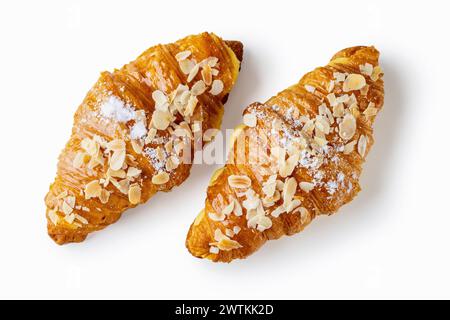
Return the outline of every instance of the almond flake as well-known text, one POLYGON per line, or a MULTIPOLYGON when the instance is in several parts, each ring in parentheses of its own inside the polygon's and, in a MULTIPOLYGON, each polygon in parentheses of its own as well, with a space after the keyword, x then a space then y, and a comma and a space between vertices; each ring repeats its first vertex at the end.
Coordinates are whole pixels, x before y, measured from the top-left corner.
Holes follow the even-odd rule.
POLYGON ((342 139, 346 140, 350 140, 354 135, 356 131, 356 120, 354 116, 350 113, 349 113, 344 116, 343 120, 339 125, 339 135, 342 139))
POLYGON ((208 65, 207 65, 203 67, 201 74, 202 74, 202 78, 206 85, 210 86, 212 82, 212 78, 211 67, 208 65))
POLYGON ((341 102, 340 104, 336 104, 333 108, 333 116, 339 118, 344 116, 344 106, 341 102))
POLYGON ((57 215, 55 210, 48 210, 47 214, 50 220, 55 226, 57 225, 59 220, 59 216, 57 215))
POLYGON ((167 183, 169 180, 169 175, 167 172, 161 171, 152 177, 152 183, 156 185, 161 185, 167 183))
POLYGON ((165 105, 168 104, 168 99, 164 92, 163 92, 159 90, 154 90, 152 94, 153 101, 154 100, 156 105, 159 106, 165 105))
POLYGON ((225 214, 222 213, 210 212, 209 211, 208 216, 209 218, 214 221, 219 222, 224 221, 226 217, 225 214))
POLYGON ((194 95, 190 95, 189 99, 186 106, 184 113, 184 116, 189 117, 193 115, 196 107, 198 103, 198 98, 194 95))
POLYGON ((239 217, 242 216, 242 207, 240 203, 237 199, 233 198, 234 206, 233 212, 235 216, 239 217))
POLYGON ((353 153, 354 148, 357 143, 357 140, 354 140, 350 142, 345 145, 344 148, 343 153, 346 154, 346 155, 351 153, 352 151, 353 153))
POLYGON ((233 231, 235 235, 239 234, 239 233, 241 230, 242 229, 238 226, 234 226, 233 229, 233 231))
POLYGON ((217 243, 217 247, 221 250, 225 251, 229 251, 234 249, 238 249, 242 247, 237 241, 233 240, 232 240, 227 237, 227 238, 222 239, 221 241, 217 243))
POLYGON ((99 197, 101 193, 102 188, 100 185, 98 180, 94 180, 86 184, 84 191, 85 197, 87 200, 91 198, 99 197))
POLYGON ((359 74, 352 74, 348 75, 344 82, 343 87, 343 91, 346 92, 363 89, 362 88, 366 85, 366 82, 365 77, 359 74))
POLYGON ((142 140, 133 140, 135 139, 131 140, 131 144, 133 151, 137 154, 141 154, 143 149, 144 144, 143 144, 142 140))
POLYGON ((251 180, 248 176, 244 175, 230 175, 228 178, 228 184, 233 188, 249 188, 251 185, 251 180))
MULTIPOLYGON (((109 201, 110 193, 108 190, 104 189, 102 189, 99 198, 102 204, 106 204, 109 201)), ((82 210, 85 211, 87 210, 82 210)))
POLYGON ((289 204, 292 200, 292 199, 296 192, 297 187, 297 183, 295 178, 293 177, 291 177, 287 179, 284 185, 282 196, 283 196, 283 201, 285 205, 289 204))
POLYGON ((191 93, 193 96, 197 96, 203 94, 206 90, 206 86, 204 81, 203 80, 199 80, 193 85, 191 89, 191 93))
POLYGON ((99 144, 95 141, 91 139, 87 138, 84 138, 81 142, 81 146, 86 152, 88 154, 92 156, 96 155, 98 153, 99 149, 99 144))
POLYGON ((68 202, 63 201, 62 206, 62 210, 65 215, 68 215, 72 213, 73 212, 73 208, 69 206, 70 205, 66 203, 68 202))
POLYGON ((126 155, 126 151, 125 150, 121 150, 119 151, 115 151, 112 155, 110 159, 110 163, 109 164, 111 169, 114 170, 120 170, 125 162, 126 155))
POLYGON ((338 105, 338 103, 336 97, 334 93, 331 93, 327 95, 327 98, 331 107, 333 107, 337 105, 338 105))
POLYGON ((75 156, 72 165, 76 168, 80 168, 85 162, 88 156, 86 153, 82 152, 78 152, 75 156))
POLYGON ((246 126, 251 127, 255 127, 257 124, 257 120, 256 116, 252 113, 248 113, 243 116, 243 122, 246 126))
POLYGON ((309 192, 313 190, 314 188, 314 183, 306 182, 300 182, 299 186, 301 190, 306 191, 304 192, 309 192))
POLYGON ((367 144, 367 137, 365 135, 361 135, 359 139, 357 149, 360 156, 364 158, 366 154, 367 144))
POLYGON ((276 209, 271 212, 271 214, 273 217, 278 218, 280 214, 284 213, 286 212, 286 208, 285 210, 284 206, 278 206, 276 209))
POLYGON ((185 59, 187 60, 183 60, 179 61, 179 65, 181 70, 185 75, 189 75, 196 65, 193 60, 185 59))
POLYGON ((64 219, 68 224, 72 224, 74 222, 75 218, 75 214, 72 213, 72 214, 65 216, 64 219))
POLYGON ((187 59, 192 53, 191 51, 187 50, 180 52, 175 55, 175 57, 177 61, 181 61, 187 59))
POLYGON ((209 92, 213 95, 219 95, 223 90, 224 89, 224 85, 222 81, 220 80, 214 80, 212 84, 211 89, 209 92))
POLYGON ((170 112, 166 111, 155 110, 152 116, 152 123, 155 128, 159 130, 166 130, 169 125, 172 119, 172 116, 170 112))
POLYGON ((124 141, 120 139, 116 139, 107 143, 107 149, 113 151, 120 151, 125 150, 126 144, 125 146, 125 141, 124 141))
POLYGON ((131 185, 128 191, 128 198, 131 204, 137 204, 140 202, 141 198, 141 188, 138 184, 135 184, 131 185))
POLYGON ((191 70, 189 73, 187 80, 187 82, 190 82, 194 79, 197 74, 199 70, 199 64, 196 64, 191 70))
POLYGON ((363 114, 367 117, 375 116, 378 112, 378 110, 375 106, 374 108, 374 103, 370 102, 372 103, 369 103, 368 107, 364 110, 363 114))
POLYGON ((165 166, 168 171, 172 171, 174 170, 178 167, 180 162, 179 161, 178 157, 177 157, 173 155, 167 159, 166 166, 165 166))
POLYGON ((139 169, 134 167, 129 167, 126 175, 128 176, 126 177, 134 178, 138 177, 141 173, 143 171, 139 169))
POLYGON ((229 204, 222 209, 221 213, 225 215, 228 215, 232 213, 234 209, 235 202, 233 201, 232 200, 229 204))
POLYGON ((373 65, 369 64, 370 63, 366 63, 363 65, 359 65, 360 72, 365 75, 370 76, 372 75, 373 71, 373 65))

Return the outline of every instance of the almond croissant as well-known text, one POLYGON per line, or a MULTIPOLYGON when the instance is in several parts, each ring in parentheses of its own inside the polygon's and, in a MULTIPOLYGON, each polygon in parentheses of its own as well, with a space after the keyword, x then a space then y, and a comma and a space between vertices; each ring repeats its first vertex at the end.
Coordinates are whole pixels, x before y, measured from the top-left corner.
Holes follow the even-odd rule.
POLYGON ((90 232, 102 229, 118 220, 124 211, 146 201, 158 191, 168 191, 182 183, 189 175, 193 156, 194 138, 202 147, 204 139, 196 137, 196 133, 205 131, 205 140, 212 139, 212 133, 207 136, 208 129, 219 128, 223 113, 223 106, 238 76, 243 52, 242 43, 235 41, 225 41, 211 33, 190 36, 171 44, 154 46, 146 51, 134 61, 111 73, 104 71, 75 113, 72 134, 59 158, 56 177, 45 199, 47 210, 48 234, 58 244, 83 241, 90 232))
POLYGON ((263 104, 255 103, 247 107, 244 113, 243 124, 237 127, 233 133, 232 146, 226 165, 215 173, 211 179, 204 208, 193 223, 187 236, 186 245, 192 255, 218 262, 229 262, 237 258, 244 258, 253 253, 267 241, 301 232, 318 214, 330 215, 354 198, 360 189, 358 182, 364 160, 373 143, 372 125, 377 112, 382 108, 384 97, 382 71, 378 64, 379 53, 374 47, 353 47, 338 52, 327 66, 319 68, 307 74, 296 84, 283 91, 263 104))

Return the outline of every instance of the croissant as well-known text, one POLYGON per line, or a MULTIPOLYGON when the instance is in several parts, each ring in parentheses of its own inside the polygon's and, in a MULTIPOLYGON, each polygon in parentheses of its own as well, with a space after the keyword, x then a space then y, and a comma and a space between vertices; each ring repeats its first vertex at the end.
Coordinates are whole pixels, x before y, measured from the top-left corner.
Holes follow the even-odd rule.
POLYGON ((187 236, 186 245, 191 254, 196 257, 209 259, 215 262, 229 262, 236 258, 243 259, 253 253, 267 241, 277 239, 284 235, 292 235, 301 231, 318 215, 330 215, 354 198, 360 189, 358 182, 364 160, 374 141, 372 126, 376 115, 382 107, 384 98, 383 73, 378 63, 379 53, 374 47, 353 47, 338 52, 325 67, 318 68, 304 76, 299 82, 276 95, 263 104, 255 102, 246 108, 243 114, 243 123, 233 131, 231 148, 226 165, 215 172, 211 178, 204 207, 191 226, 187 236))
POLYGON ((223 112, 223 106, 238 76, 243 53, 242 43, 235 41, 225 41, 210 32, 189 36, 174 43, 155 46, 147 50, 132 62, 113 72, 103 72, 76 112, 71 136, 59 158, 56 177, 45 199, 48 234, 58 244, 83 241, 89 233, 102 229, 118 220, 124 211, 146 201, 158 191, 166 192, 179 185, 189 176, 195 143, 202 145, 214 137, 210 129, 220 128, 223 112))

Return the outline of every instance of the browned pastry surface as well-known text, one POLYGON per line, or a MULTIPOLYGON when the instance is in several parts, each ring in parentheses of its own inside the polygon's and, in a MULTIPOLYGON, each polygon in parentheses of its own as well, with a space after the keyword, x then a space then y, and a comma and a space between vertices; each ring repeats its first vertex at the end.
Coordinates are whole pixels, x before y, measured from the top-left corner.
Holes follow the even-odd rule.
MULTIPOLYGON (((147 50, 132 62, 113 72, 103 72, 75 113, 72 134, 59 158, 56 177, 45 199, 47 210, 48 234, 58 244, 83 241, 89 233, 102 229, 118 220, 124 211, 146 201, 158 191, 168 191, 182 183, 189 175, 192 162, 184 159, 192 159, 196 133, 220 127, 223 111, 223 104, 236 81, 243 53, 243 45, 237 41, 225 41, 210 32, 189 36, 174 43, 155 46, 147 50)), ((204 140, 199 138, 201 146, 204 140)))
POLYGON ((267 241, 301 232, 316 216, 333 214, 342 206, 352 200, 360 190, 359 179, 365 158, 374 142, 372 128, 375 117, 383 105, 384 91, 381 69, 378 64, 379 52, 373 47, 353 47, 338 52, 325 67, 318 68, 304 76, 299 82, 276 95, 263 104, 255 103, 248 106, 244 112, 243 124, 235 128, 233 146, 229 154, 227 164, 213 175, 207 191, 205 206, 192 225, 187 236, 186 246, 194 256, 227 263, 238 258, 244 258, 253 253, 267 241))

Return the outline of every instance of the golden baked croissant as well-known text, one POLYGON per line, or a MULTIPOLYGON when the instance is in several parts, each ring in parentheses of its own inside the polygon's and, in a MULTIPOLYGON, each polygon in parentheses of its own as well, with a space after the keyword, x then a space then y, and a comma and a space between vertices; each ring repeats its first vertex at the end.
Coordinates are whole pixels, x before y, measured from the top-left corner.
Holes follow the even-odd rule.
POLYGON ((111 73, 104 71, 75 113, 72 134, 59 158, 56 177, 45 199, 47 208, 48 234, 58 244, 83 241, 90 232, 102 229, 118 220, 125 210, 145 202, 158 191, 168 191, 180 184, 188 177, 192 162, 194 142, 203 146, 201 132, 205 132, 205 140, 212 139, 211 132, 207 137, 208 129, 219 128, 223 113, 223 106, 238 76, 243 52, 242 43, 235 41, 225 41, 210 32, 187 37, 172 44, 154 46, 146 51, 134 61, 111 73))
POLYGON ((360 189, 358 182, 364 160, 373 143, 372 125, 377 112, 382 108, 384 96, 382 73, 378 63, 379 53, 374 47, 353 47, 338 52, 325 67, 318 68, 307 74, 296 84, 283 91, 263 104, 254 102, 244 110, 243 124, 237 127, 232 136, 232 146, 226 165, 218 170, 211 179, 204 208, 191 226, 186 241, 187 249, 196 257, 209 259, 216 262, 229 262, 237 258, 244 258, 253 253, 267 241, 301 232, 318 214, 330 215, 354 198, 360 189))

